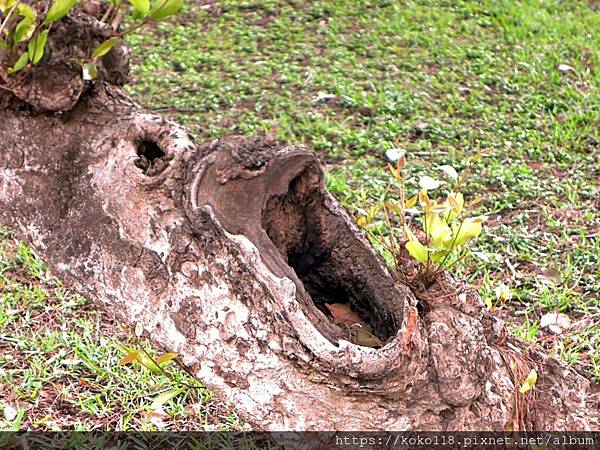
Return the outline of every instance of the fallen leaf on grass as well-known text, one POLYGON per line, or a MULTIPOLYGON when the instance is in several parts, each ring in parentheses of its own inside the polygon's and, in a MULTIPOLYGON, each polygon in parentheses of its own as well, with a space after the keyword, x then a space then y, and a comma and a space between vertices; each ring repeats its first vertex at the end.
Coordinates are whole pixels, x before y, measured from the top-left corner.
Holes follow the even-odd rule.
POLYGON ((572 72, 570 71, 575 71, 575 68, 567 64, 562 63, 558 65, 558 70, 563 73, 572 72))
POLYGON ((157 409, 149 412, 144 410, 142 413, 142 417, 146 419, 155 426, 159 428, 163 428, 167 425, 167 421, 170 421, 170 416, 161 408, 157 409))
POLYGON ((405 151, 395 148, 391 148, 386 151, 386 156, 389 161, 393 163, 397 163, 400 159, 401 158, 405 156, 405 151))
POLYGON ((556 334, 561 334, 569 329, 571 325, 571 321, 569 317, 565 314, 561 313, 548 313, 541 317, 540 324, 540 328, 547 328, 551 331, 556 334))
POLYGON ((557 270, 552 268, 546 268, 541 271, 541 272, 539 276, 541 280, 541 281, 555 283, 555 284, 559 284, 561 280, 562 275, 560 274, 562 273, 557 270))
POLYGON ((319 91, 317 95, 312 101, 316 103, 325 102, 329 100, 334 99, 335 99, 337 95, 319 91))
POLYGON ((429 123, 422 121, 418 121, 414 126, 415 131, 419 132, 417 133, 421 133, 423 132, 429 127, 429 123))
POLYGON ((4 419, 10 422, 13 421, 16 417, 18 413, 17 409, 8 404, 4 406, 4 419))
POLYGON ((511 299, 512 297, 512 293, 509 287, 505 284, 499 284, 494 290, 494 292, 498 301, 507 301, 511 299))

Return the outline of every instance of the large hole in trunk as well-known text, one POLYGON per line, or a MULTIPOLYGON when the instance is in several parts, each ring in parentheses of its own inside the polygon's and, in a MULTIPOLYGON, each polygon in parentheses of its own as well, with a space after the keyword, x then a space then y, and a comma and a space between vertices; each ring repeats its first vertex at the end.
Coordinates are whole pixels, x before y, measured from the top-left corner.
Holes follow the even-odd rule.
POLYGON ((364 243, 355 237, 343 220, 325 208, 323 195, 320 190, 320 172, 314 167, 309 167, 292 181, 287 192, 283 195, 270 198, 262 215, 262 225, 268 236, 301 281, 316 307, 330 318, 331 314, 325 304, 346 303, 370 327, 375 335, 383 341, 395 335, 400 323, 388 309, 389 303, 373 288, 378 284, 369 281, 369 277, 376 271, 372 268, 378 264, 374 256, 365 251, 364 243))

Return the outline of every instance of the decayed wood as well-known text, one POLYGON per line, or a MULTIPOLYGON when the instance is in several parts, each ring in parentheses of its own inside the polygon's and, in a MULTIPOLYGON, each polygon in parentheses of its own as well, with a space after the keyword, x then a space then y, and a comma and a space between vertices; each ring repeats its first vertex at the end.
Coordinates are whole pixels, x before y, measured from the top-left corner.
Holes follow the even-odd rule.
POLYGON ((0 94, 0 221, 16 230, 67 284, 133 326, 140 327, 162 348, 179 353, 181 362, 211 389, 233 405, 245 420, 263 430, 418 430, 589 429, 585 406, 588 381, 547 356, 522 349, 519 342, 507 336, 503 323, 489 316, 475 291, 448 276, 426 291, 391 273, 346 212, 325 189, 319 161, 311 151, 258 138, 230 138, 197 147, 182 127, 144 111, 118 88, 104 81, 86 85, 73 101, 55 102, 48 108, 15 91, 25 103, 5 91, 0 94), (348 303, 384 344, 381 349, 355 345, 330 316, 325 303, 348 303), (533 367, 540 375, 534 394, 516 394, 520 384, 533 367), (42 110, 62 109, 62 114, 42 110))
POLYGON ((101 85, 70 112, 58 115, 13 108, 0 112, 2 150, 0 160, 0 220, 17 230, 68 284, 133 325, 140 324, 158 345, 180 354, 182 362, 209 387, 231 402, 245 419, 262 429, 502 429, 506 426, 554 429, 583 429, 587 427, 583 405, 587 382, 551 359, 539 360, 538 401, 529 402, 527 416, 514 424, 515 388, 507 351, 502 348, 503 325, 487 316, 475 292, 449 279, 444 283, 451 296, 422 293, 419 305, 413 293, 390 273, 349 217, 324 188, 322 172, 315 154, 303 148, 283 146, 259 139, 233 138, 197 148, 183 129, 161 118, 144 112, 116 88, 101 85), (386 343, 380 350, 356 345, 327 316, 325 303, 349 303, 386 343))

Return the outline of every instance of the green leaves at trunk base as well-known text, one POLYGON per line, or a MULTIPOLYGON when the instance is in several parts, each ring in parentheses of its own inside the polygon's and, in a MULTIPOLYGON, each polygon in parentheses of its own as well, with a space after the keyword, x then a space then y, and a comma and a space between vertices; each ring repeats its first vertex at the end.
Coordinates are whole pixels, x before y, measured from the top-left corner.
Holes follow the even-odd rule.
POLYGON ((19 15, 23 17, 23 18, 17 25, 15 29, 14 36, 14 48, 20 43, 30 38, 36 28, 35 21, 37 14, 29 5, 25 4, 19 4, 17 8, 19 15))
POLYGON ((28 43, 28 58, 34 65, 38 63, 41 59, 43 57, 48 35, 49 30, 45 30, 40 32, 37 36, 28 43))
POLYGON ((13 67, 8 69, 8 73, 10 74, 15 73, 21 70, 26 67, 29 61, 28 52, 24 52, 18 59, 13 67))
POLYGON ((460 247, 466 243, 473 238, 477 237, 481 233, 482 229, 482 224, 485 219, 481 218, 467 218, 457 227, 455 227, 455 246, 460 247))
MULTIPOLYGON (((28 64, 35 65, 39 63, 47 52, 46 48, 51 24, 61 19, 70 13, 81 0, 50 0, 50 6, 41 24, 37 14, 41 8, 33 7, 24 0, 0 0, 0 12, 3 32, 0 37, 0 48, 7 50, 7 59, 12 67, 7 67, 7 72, 11 74, 18 72, 26 68, 28 64), (12 18, 9 22, 7 19, 9 13, 12 18), (26 52, 22 51, 26 45, 26 52)), ((124 36, 148 24, 164 19, 177 13, 183 6, 185 0, 127 0, 131 7, 130 17, 123 16, 127 13, 124 2, 108 0, 112 4, 111 15, 107 18, 115 30, 119 29, 118 25, 123 20, 130 26, 126 30, 112 32, 113 36, 100 43, 93 51, 89 58, 81 61, 83 79, 88 81, 95 79, 98 75, 97 59, 107 54, 116 46, 120 44, 124 36)))
POLYGON ((169 16, 176 14, 181 8, 183 6, 184 0, 157 0, 153 6, 150 12, 150 18, 156 20, 161 20, 169 16))
POLYGON ((92 54, 92 58, 97 58, 105 55, 115 46, 121 41, 121 37, 113 37, 103 42, 96 48, 92 54))
POLYGON ((128 0, 129 2, 135 10, 139 11, 144 16, 148 14, 150 10, 150 1, 148 0, 128 0))
POLYGON ((428 259, 428 255, 427 248, 418 241, 416 240, 411 240, 405 244, 406 249, 407 249, 411 256, 421 263, 425 263, 428 259))
POLYGON ((82 65, 82 76, 83 80, 88 81, 90 81, 96 79, 97 75, 97 67, 95 63, 93 62, 89 62, 82 65))
POLYGON ((80 0, 55 0, 55 1, 50 8, 43 23, 45 24, 49 24, 56 21, 60 19, 69 13, 78 2, 80 0))

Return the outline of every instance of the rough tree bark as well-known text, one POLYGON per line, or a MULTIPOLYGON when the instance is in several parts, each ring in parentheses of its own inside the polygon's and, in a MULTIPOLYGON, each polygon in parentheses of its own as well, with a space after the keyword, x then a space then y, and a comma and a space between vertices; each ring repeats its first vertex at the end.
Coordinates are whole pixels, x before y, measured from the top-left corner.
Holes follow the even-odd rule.
MULTIPOLYGON (((524 347, 507 333, 502 322, 489 316, 474 290, 447 276, 426 290, 411 273, 409 264, 392 274, 345 211, 326 190, 317 156, 305 148, 285 146, 259 138, 229 138, 198 147, 182 128, 137 106, 116 84, 124 79, 123 47, 105 57, 102 81, 82 83, 76 67, 64 62, 45 62, 25 77, 12 79, 0 73, 5 85, 0 94, 0 221, 16 230, 67 284, 133 326, 142 327, 157 345, 179 354, 181 362, 208 387, 230 402, 245 420, 263 430, 562 430, 589 429, 584 399, 589 385, 585 379, 553 359, 524 347), (349 303, 386 344, 378 349, 355 345, 328 316, 324 303, 349 303), (535 391, 525 396, 517 393, 520 383, 534 366, 540 375, 535 391)), ((82 15, 74 12, 51 34, 55 58, 63 47, 75 45, 64 36, 78 36, 76 44, 84 54, 104 38, 101 30, 82 32, 82 15)))

